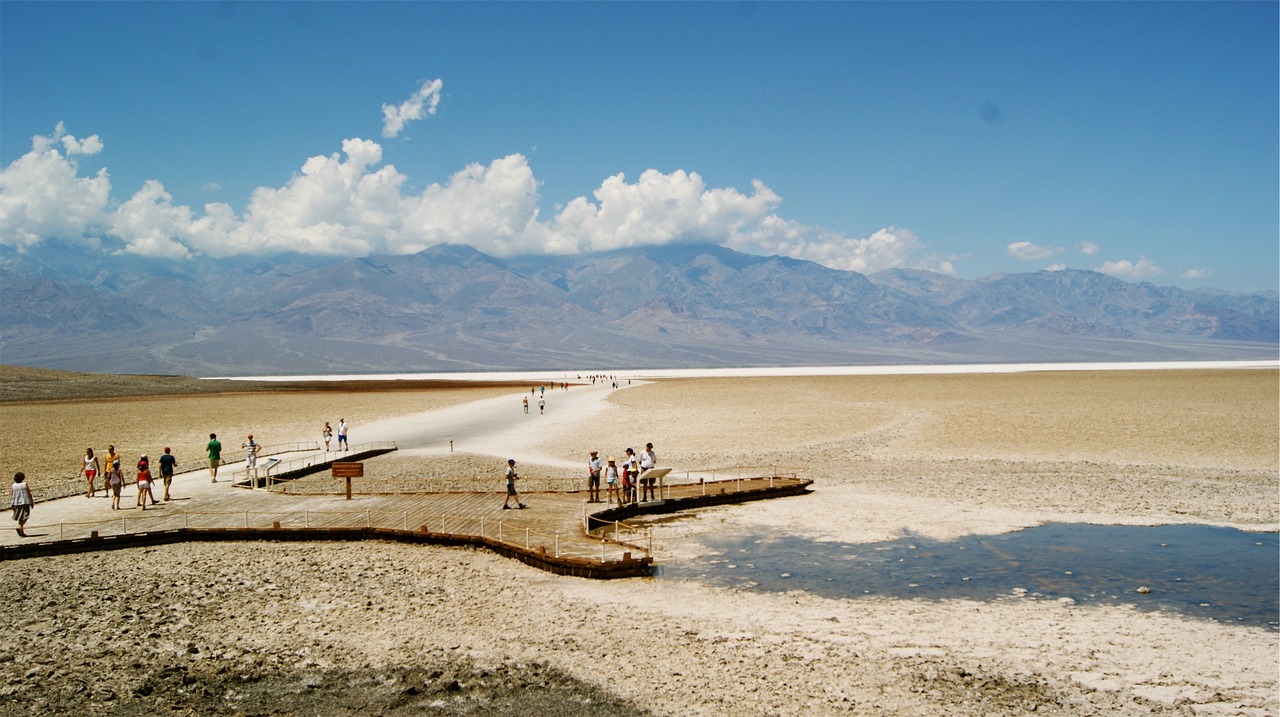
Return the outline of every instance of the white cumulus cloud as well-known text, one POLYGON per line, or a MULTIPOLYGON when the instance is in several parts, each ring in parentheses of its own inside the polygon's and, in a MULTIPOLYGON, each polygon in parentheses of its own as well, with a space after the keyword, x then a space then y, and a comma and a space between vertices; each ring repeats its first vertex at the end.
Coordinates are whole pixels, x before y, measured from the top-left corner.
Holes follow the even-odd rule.
POLYGON ((151 180, 114 208, 106 169, 91 177, 79 177, 75 154, 101 150, 100 139, 70 140, 60 124, 54 135, 33 137, 33 149, 0 172, 0 242, 24 247, 51 237, 93 244, 108 236, 122 243, 125 254, 174 258, 291 252, 338 256, 413 253, 439 243, 466 243, 490 255, 567 254, 681 242, 715 243, 756 254, 776 254, 865 273, 907 265, 953 274, 950 258, 917 257, 924 244, 909 230, 887 227, 864 239, 786 219, 776 213, 783 199, 761 181, 753 181, 749 190, 709 186, 697 172, 647 170, 631 182, 622 173, 605 178, 593 192, 570 201, 546 218, 541 215, 539 183, 525 155, 513 154, 485 163, 473 163, 416 193, 405 193, 408 177, 383 160, 383 146, 361 137, 344 140, 340 152, 309 157, 282 186, 255 188, 241 213, 225 202, 211 202, 198 209, 178 203, 159 180, 151 180))
POLYGON ((1212 272, 1206 269, 1193 268, 1185 271, 1183 275, 1183 279, 1201 279, 1209 277, 1212 272))
POLYGON ((386 138, 396 138, 408 122, 424 118, 428 114, 435 114, 437 109, 443 84, 441 79, 424 81, 416 92, 407 100, 398 105, 382 104, 382 110, 384 119, 382 135, 386 138))
POLYGON ((1125 260, 1104 262, 1098 269, 1099 272, 1120 278, 1138 280, 1153 278, 1162 274, 1163 270, 1146 257, 1140 257, 1136 263, 1125 260))
POLYGON ((1009 243, 1006 248, 1009 255, 1017 259, 1025 261, 1037 261, 1049 258, 1061 252, 1059 248, 1039 246, 1031 242, 1023 241, 1009 243))
POLYGON ((96 229, 104 223, 111 190, 110 180, 105 167, 91 177, 81 177, 73 154, 91 154, 101 151, 103 145, 96 135, 80 141, 66 134, 60 122, 52 136, 33 136, 31 150, 0 170, 0 243, 18 246, 31 246, 48 237, 97 246, 96 229))
POLYGON ((1077 244, 1077 248, 1080 253, 1089 256, 1097 255, 1100 251, 1100 247, 1096 243, 1085 241, 1077 244))
MULTIPOLYGON (((779 255, 815 262, 831 268, 868 274, 887 269, 913 265, 912 258, 924 245, 911 231, 899 228, 884 228, 865 238, 856 238, 819 227, 806 225, 770 214, 753 226, 745 228, 728 242, 728 246, 745 252, 769 255, 779 255)), ((928 268, 945 273, 953 273, 950 261, 937 260, 928 268)))
POLYGON ((679 170, 667 174, 651 169, 644 171, 635 183, 627 183, 623 174, 608 177, 593 193, 596 202, 581 196, 568 202, 551 223, 550 229, 576 250, 589 251, 686 241, 726 243, 742 228, 760 221, 781 202, 781 198, 761 182, 755 181, 750 195, 733 188, 708 188, 698 173, 679 170))

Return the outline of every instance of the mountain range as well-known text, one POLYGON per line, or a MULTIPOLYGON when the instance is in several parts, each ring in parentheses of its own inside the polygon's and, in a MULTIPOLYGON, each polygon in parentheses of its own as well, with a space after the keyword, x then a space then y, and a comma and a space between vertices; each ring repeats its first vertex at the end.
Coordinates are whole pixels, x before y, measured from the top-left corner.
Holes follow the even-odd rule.
POLYGON ((865 275, 781 257, 752 256, 714 245, 679 244, 578 255, 494 258, 465 245, 437 245, 414 255, 343 258, 299 256, 180 260, 130 257, 46 242, 23 251, 0 246, 0 363, 79 371, 233 376, 331 373, 626 369, 786 365, 1275 359, 1280 338, 1280 310, 1276 291, 1247 294, 1131 283, 1093 271, 1067 270, 1002 274, 969 281, 922 270, 896 269, 865 275))

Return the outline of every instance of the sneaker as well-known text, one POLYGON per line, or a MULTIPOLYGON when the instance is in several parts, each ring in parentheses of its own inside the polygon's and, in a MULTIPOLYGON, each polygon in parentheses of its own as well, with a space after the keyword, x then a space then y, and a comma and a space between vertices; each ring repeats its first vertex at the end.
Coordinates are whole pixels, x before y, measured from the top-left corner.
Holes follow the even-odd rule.
POLYGON ((528 506, 524 505, 526 504, 520 503, 518 506, 519 509, 524 509, 528 506))
POLYGON ((505 510, 510 509, 510 506, 506 504, 504 504, 501 508, 505 510))

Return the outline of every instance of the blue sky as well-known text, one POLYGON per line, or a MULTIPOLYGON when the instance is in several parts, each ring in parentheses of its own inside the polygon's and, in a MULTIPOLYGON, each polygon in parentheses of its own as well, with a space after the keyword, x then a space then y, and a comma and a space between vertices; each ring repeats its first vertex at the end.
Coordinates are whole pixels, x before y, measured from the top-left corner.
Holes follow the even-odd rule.
POLYGON ((442 241, 465 242, 491 254, 566 253, 682 241, 710 241, 753 253, 782 254, 866 273, 893 267, 925 268, 964 277, 1061 267, 1100 270, 1128 280, 1245 291, 1277 289, 1280 260, 1280 89, 1277 3, 149 3, 4 3, 0 11, 0 242, 23 248, 53 237, 111 251, 184 258, 295 250, 339 256, 413 252, 442 241))

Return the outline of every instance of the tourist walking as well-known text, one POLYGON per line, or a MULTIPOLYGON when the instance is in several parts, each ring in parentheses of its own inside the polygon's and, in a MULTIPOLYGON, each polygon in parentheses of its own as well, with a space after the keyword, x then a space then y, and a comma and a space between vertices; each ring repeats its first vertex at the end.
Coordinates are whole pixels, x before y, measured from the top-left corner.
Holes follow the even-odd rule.
POLYGON ((137 504, 144 510, 146 509, 147 499, 150 498, 152 505, 156 503, 154 496, 151 490, 151 474, 149 468, 149 461, 146 454, 142 454, 136 466, 137 504))
POLYGON ((121 460, 119 454, 118 456, 114 445, 109 444, 106 454, 102 458, 102 467, 105 472, 110 472, 113 465, 121 460))
POLYGON ((348 435, 349 425, 344 418, 339 418, 338 435, 338 445, 340 450, 349 450, 348 435))
POLYGON ((598 451, 592 450, 589 455, 588 468, 588 481, 589 503, 599 503, 601 475, 603 468, 603 464, 598 455, 598 451))
POLYGON ((247 469, 251 471, 256 468, 256 463, 258 454, 259 446, 255 441, 252 433, 247 435, 247 441, 242 444, 242 448, 246 450, 246 459, 247 469))
POLYGON ((119 460, 117 459, 111 463, 107 476, 107 487, 111 497, 112 503, 112 509, 117 510, 120 508, 120 500, 124 479, 119 460))
POLYGON ((507 495, 504 501, 503 509, 510 509, 509 501, 515 497, 518 509, 523 509, 527 507, 520 501, 515 482, 519 477, 515 469, 516 462, 515 459, 508 459, 505 474, 507 485, 507 495))
POLYGON ((529 414, 529 406, 528 397, 523 397, 522 400, 523 410, 524 414, 529 414))
POLYGON ((170 447, 166 446, 163 453, 159 458, 160 472, 164 489, 163 501, 170 501, 170 488, 177 463, 176 457, 172 455, 170 447))
POLYGON ((86 496, 91 498, 96 495, 95 478, 101 471, 101 466, 91 447, 86 449, 86 454, 83 460, 83 473, 87 481, 87 491, 86 496))
POLYGON ((220 454, 222 446, 215 433, 209 433, 210 439, 206 447, 208 458, 209 469, 212 483, 216 483, 218 468, 221 462, 220 454))
POLYGON ((325 451, 328 452, 330 448, 330 443, 332 438, 333 432, 329 422, 325 421, 322 431, 322 435, 325 447, 325 451))
POLYGON ((12 518, 18 523, 17 534, 22 537, 26 537, 24 528, 34 503, 29 485, 25 483, 25 475, 21 472, 15 472, 14 481, 11 491, 12 518))
POLYGON ((545 399, 539 397, 538 404, 540 415, 545 412, 545 399))

